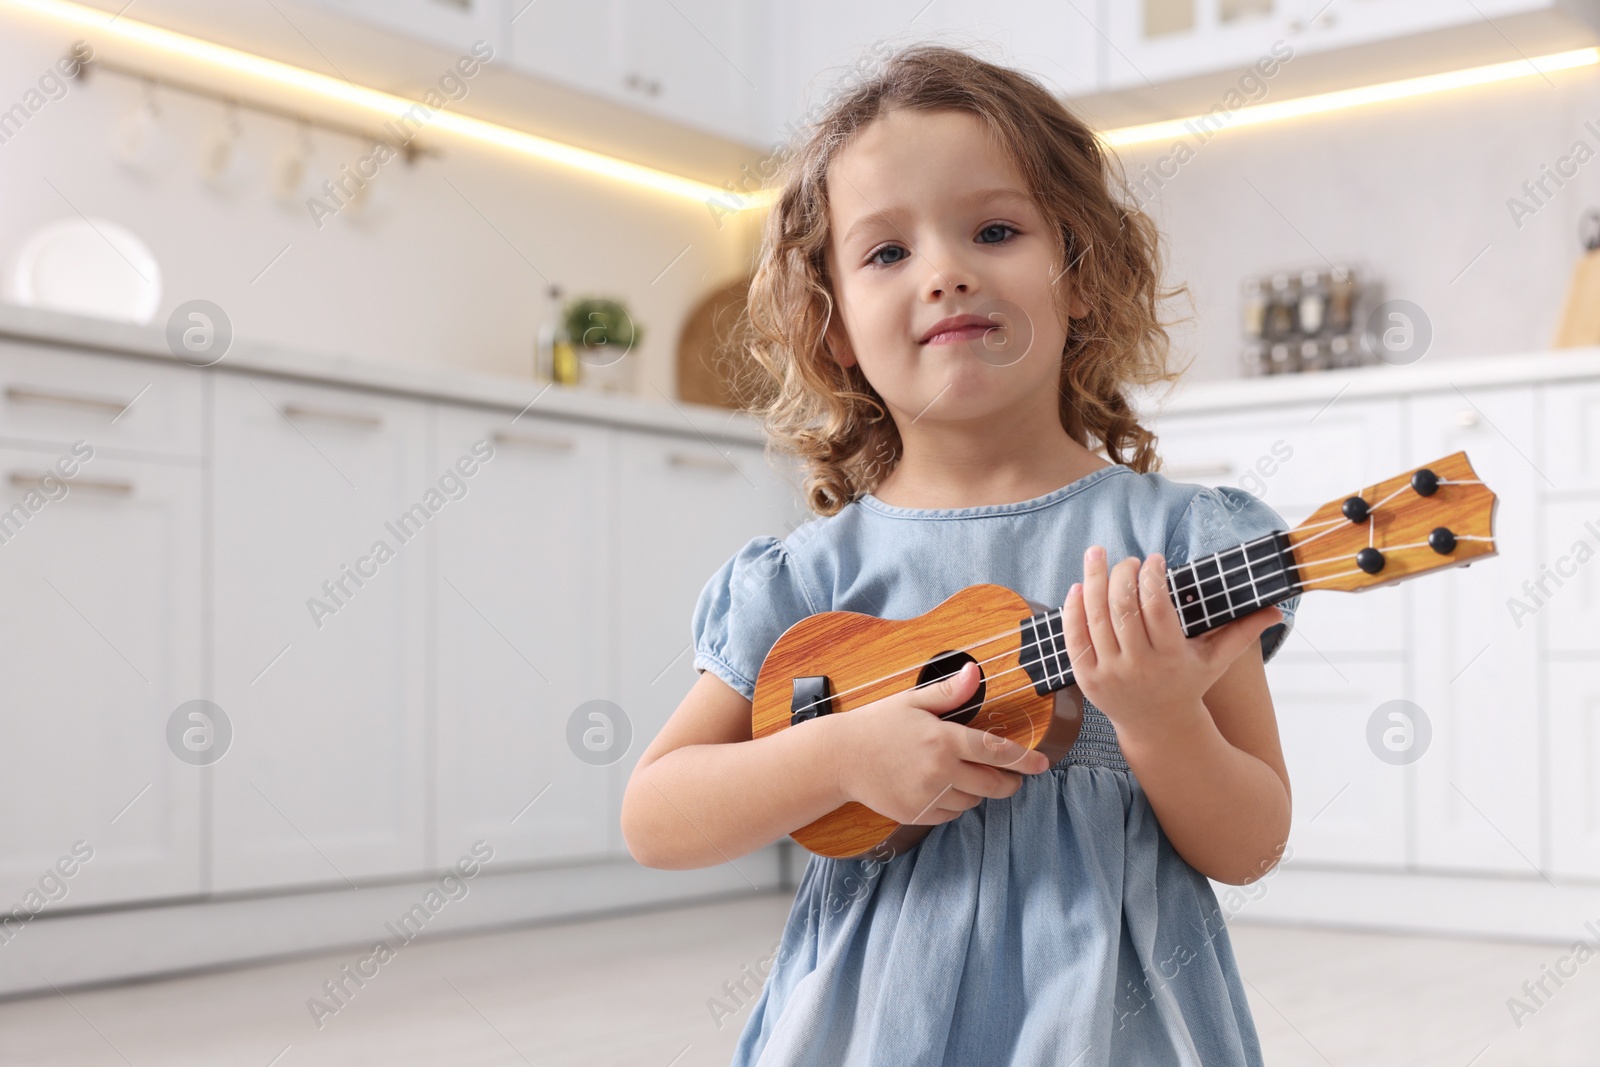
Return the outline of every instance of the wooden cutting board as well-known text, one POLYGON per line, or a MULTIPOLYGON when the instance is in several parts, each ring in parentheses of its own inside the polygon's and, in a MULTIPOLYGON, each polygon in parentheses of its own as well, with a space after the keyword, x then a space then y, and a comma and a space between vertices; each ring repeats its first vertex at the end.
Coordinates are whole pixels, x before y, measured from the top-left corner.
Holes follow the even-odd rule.
POLYGON ((1555 348, 1600 345, 1600 249, 1586 252, 1575 267, 1569 285, 1564 308, 1554 343, 1555 348))
POLYGON ((751 277, 745 276, 718 288, 700 301, 690 314, 681 332, 677 355, 678 397, 685 401, 736 409, 739 405, 733 394, 731 379, 734 368, 740 365, 741 353, 735 338, 736 328, 745 310, 751 277))

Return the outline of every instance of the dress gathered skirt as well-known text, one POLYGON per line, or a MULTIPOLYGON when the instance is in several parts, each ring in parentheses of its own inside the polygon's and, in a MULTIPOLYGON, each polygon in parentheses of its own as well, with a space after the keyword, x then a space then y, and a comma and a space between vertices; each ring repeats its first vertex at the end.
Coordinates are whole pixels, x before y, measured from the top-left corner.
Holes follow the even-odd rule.
POLYGON ((772 968, 737 1044, 735 1067, 845 1067, 849 1065, 944 1067, 1135 1067, 1260 1065, 1262 1055, 1212 884, 1173 851, 1136 779, 1116 755, 1110 723, 1086 700, 1083 736, 1072 752, 1051 770, 1028 777, 1010 799, 987 798, 887 863, 809 856, 772 968))

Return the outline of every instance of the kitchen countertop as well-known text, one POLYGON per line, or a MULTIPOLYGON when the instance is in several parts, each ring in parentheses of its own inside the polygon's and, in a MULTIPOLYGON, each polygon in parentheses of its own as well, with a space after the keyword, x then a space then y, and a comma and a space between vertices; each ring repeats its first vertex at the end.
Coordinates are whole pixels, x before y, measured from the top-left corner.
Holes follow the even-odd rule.
MULTIPOLYGON (((439 364, 373 358, 273 345, 236 338, 214 370, 257 373, 366 389, 419 398, 446 401, 559 418, 620 425, 641 429, 759 444, 766 440, 758 420, 743 413, 667 398, 660 399, 544 384, 439 364)), ((163 327, 125 323, 0 303, 0 339, 165 361, 186 366, 168 348, 163 327)))
POLYGON ((1178 382, 1164 398, 1159 390, 1146 390, 1129 397, 1139 415, 1178 415, 1302 403, 1327 403, 1337 398, 1439 392, 1478 387, 1600 378, 1600 345, 1565 349, 1546 349, 1506 355, 1432 359, 1425 357, 1405 367, 1379 364, 1347 369, 1214 381, 1178 382))
MULTIPOLYGON (((701 404, 539 384, 445 365, 375 359, 236 339, 217 370, 246 371, 515 411, 525 407, 541 416, 617 424, 664 432, 687 433, 757 444, 765 440, 758 420, 744 414, 701 404)), ((1177 415, 1301 403, 1327 403, 1337 398, 1435 392, 1486 386, 1600 378, 1600 345, 1497 356, 1422 360, 1407 366, 1378 365, 1281 376, 1179 383, 1164 395, 1158 390, 1135 391, 1129 399, 1140 416, 1177 415)), ((134 325, 0 303, 0 338, 181 363, 168 349, 162 327, 134 325)))

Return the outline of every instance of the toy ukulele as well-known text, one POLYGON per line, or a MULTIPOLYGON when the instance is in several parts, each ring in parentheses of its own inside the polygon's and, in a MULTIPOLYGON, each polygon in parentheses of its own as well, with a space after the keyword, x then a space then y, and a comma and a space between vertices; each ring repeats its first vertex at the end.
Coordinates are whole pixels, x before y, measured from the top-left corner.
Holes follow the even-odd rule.
MULTIPOLYGON (((969 700, 940 718, 1003 736, 1059 762, 1076 741, 1082 722, 1082 696, 1074 681, 1062 629, 1060 607, 1047 609, 998 584, 976 584, 960 590, 922 616, 894 621, 848 611, 819 612, 788 627, 765 657, 753 693, 753 738, 765 737, 822 715, 845 713, 903 690, 926 685, 955 673, 967 662, 977 662, 981 680, 969 700)), ((1497 554, 1492 537, 1496 496, 1478 479, 1462 451, 1319 507, 1304 523, 1168 569, 1168 592, 1179 612, 1185 636, 1192 637, 1312 588, 1360 592, 1497 554)), ((896 855, 918 842, 933 826, 902 825, 852 800, 790 835, 812 853, 832 858, 896 855)))

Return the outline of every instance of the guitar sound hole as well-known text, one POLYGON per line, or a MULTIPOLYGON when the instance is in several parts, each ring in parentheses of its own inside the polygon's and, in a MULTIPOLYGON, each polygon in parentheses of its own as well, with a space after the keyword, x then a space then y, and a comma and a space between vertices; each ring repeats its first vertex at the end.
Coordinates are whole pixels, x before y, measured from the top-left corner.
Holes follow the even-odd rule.
MULTIPOLYGON (((976 661, 969 653, 950 651, 938 655, 923 666, 920 672, 916 686, 920 688, 955 674, 967 663, 976 661)), ((943 720, 968 726, 975 717, 984 700, 987 684, 979 663, 980 681, 972 696, 956 709, 940 714, 943 720)))

